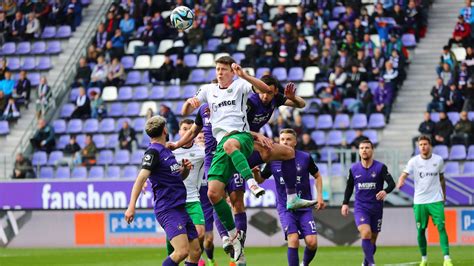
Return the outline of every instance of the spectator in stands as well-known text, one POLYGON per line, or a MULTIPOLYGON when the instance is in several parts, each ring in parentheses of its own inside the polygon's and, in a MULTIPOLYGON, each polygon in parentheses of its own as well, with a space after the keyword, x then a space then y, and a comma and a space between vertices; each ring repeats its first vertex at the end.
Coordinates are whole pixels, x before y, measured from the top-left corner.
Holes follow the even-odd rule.
POLYGON ((4 0, 2 4, 2 9, 5 13, 8 21, 12 21, 14 17, 17 10, 17 1, 11 0, 4 0))
POLYGON ((0 91, 0 113, 4 113, 2 112, 4 111, 6 106, 7 106, 8 100, 3 91, 1 89, 0 91))
POLYGON ((48 153, 52 151, 53 148, 54 150, 55 144, 55 135, 53 127, 52 127, 43 119, 39 119, 38 124, 38 130, 35 134, 30 140, 31 145, 32 145, 34 150, 42 150, 47 152, 48 153))
POLYGON ((296 45, 295 54, 293 58, 293 61, 295 66, 306 67, 308 63, 307 59, 310 51, 310 48, 308 43, 304 36, 305 35, 299 35, 298 38, 296 45))
POLYGON ((108 72, 106 81, 105 86, 114 86, 118 87, 122 86, 125 82, 126 76, 124 68, 120 61, 117 57, 116 57, 112 59, 112 62, 109 68, 108 67, 108 72))
POLYGON ((276 45, 276 66, 284 67, 288 69, 293 66, 294 66, 293 62, 293 58, 295 53, 295 48, 292 43, 289 42, 286 36, 287 35, 281 35, 279 41, 276 45))
POLYGON ((120 130, 118 139, 119 141, 120 149, 124 149, 128 150, 132 153, 132 143, 133 141, 137 141, 136 137, 136 133, 134 129, 130 127, 128 122, 124 121, 120 130))
POLYGON ((72 31, 75 31, 78 26, 80 25, 82 18, 82 4, 76 0, 70 0, 67 7, 66 17, 67 23, 71 28, 72 31))
POLYGON ((5 79, 5 72, 9 71, 9 69, 7 65, 7 62, 5 58, 0 58, 0 81, 4 79, 5 79))
POLYGON ((113 12, 109 12, 108 11, 106 20, 104 24, 106 32, 109 37, 113 35, 116 29, 120 27, 119 26, 120 21, 116 19, 114 14, 113 12))
POLYGON ((28 16, 28 22, 26 26, 25 36, 26 40, 32 41, 35 37, 40 35, 41 33, 41 26, 39 20, 36 18, 34 13, 29 13, 28 16))
POLYGON ((335 94, 337 89, 336 89, 334 84, 333 83, 328 86, 320 93, 318 97, 321 99, 321 106, 320 113, 322 114, 326 114, 335 115, 336 111, 340 105, 335 99, 335 94))
POLYGON ((155 72, 153 69, 150 73, 150 79, 152 76, 155 80, 160 82, 160 84, 170 83, 172 79, 174 84, 175 70, 175 69, 173 61, 169 56, 170 55, 165 55, 165 58, 162 66, 157 70, 155 72))
POLYGON ((347 76, 347 82, 346 82, 344 90, 343 89, 344 98, 357 98, 357 96, 358 88, 361 82, 366 80, 365 75, 359 71, 359 67, 357 65, 353 65, 352 67, 351 65, 351 71, 347 76))
POLYGON ((153 30, 155 35, 158 40, 164 39, 166 37, 167 31, 166 27, 166 23, 160 12, 155 12, 153 17, 150 22, 152 25, 153 30))
MULTIPOLYGON (((329 49, 325 48, 323 48, 321 58, 320 56, 318 65, 320 69, 320 77, 326 77, 329 73, 331 70, 333 63, 333 59, 330 54, 329 49)), ((319 80, 319 79, 320 78, 316 79, 319 80)))
POLYGON ((258 18, 258 16, 253 6, 251 4, 246 7, 245 13, 243 16, 243 26, 244 36, 248 36, 252 34, 255 31, 256 27, 256 22, 258 18))
POLYGON ((468 70, 467 66, 465 62, 463 62, 457 75, 457 79, 456 84, 458 84, 458 87, 460 91, 464 91, 467 86, 468 81, 470 77, 469 76, 470 74, 468 70))
POLYGON ((109 73, 108 66, 105 61, 103 56, 99 56, 97 59, 97 63, 94 67, 91 74, 91 80, 89 86, 90 87, 98 87, 102 88, 103 87, 105 82, 106 82, 107 74, 109 73))
POLYGON ((455 27, 453 34, 453 39, 456 39, 456 37, 459 37, 461 41, 467 41, 470 39, 471 35, 471 28, 469 24, 464 20, 464 16, 462 15, 460 15, 456 24, 455 27))
POLYGON ((59 24, 64 20, 64 16, 62 10, 63 8, 61 0, 55 0, 51 5, 51 11, 48 16, 49 21, 51 21, 53 25, 55 25, 59 24))
POLYGON ((445 105, 448 94, 448 90, 444 84, 443 85, 443 81, 441 78, 437 78, 437 84, 433 87, 431 91, 432 101, 428 104, 427 109, 428 112, 432 112, 434 110, 441 112, 445 110, 445 105))
POLYGON ((288 127, 289 126, 285 120, 282 116, 278 116, 276 120, 276 124, 275 122, 272 127, 274 139, 274 141, 278 141, 279 132, 283 129, 288 127))
POLYGON ((455 56, 453 52, 451 52, 450 47, 446 45, 446 46, 443 47, 443 51, 441 56, 440 57, 440 61, 439 65, 436 70, 438 74, 438 76, 441 72, 445 63, 449 65, 452 70, 454 68, 457 61, 455 56))
POLYGON ((460 112, 462 109, 464 101, 461 92, 457 88, 456 84, 452 83, 449 87, 449 91, 447 95, 446 104, 446 108, 447 112, 460 112))
POLYGON ((265 40, 263 46, 260 51, 261 51, 261 55, 258 57, 257 61, 257 65, 260 67, 273 67, 275 64, 275 58, 277 53, 276 49, 276 45, 274 44, 273 37, 270 35, 265 35, 265 40))
POLYGON ((97 63, 97 59, 99 55, 99 51, 98 53, 96 46, 93 44, 92 44, 88 47, 87 52, 87 54, 86 59, 88 64, 95 64, 97 63))
POLYGON ((334 62, 335 66, 341 66, 344 70, 345 71, 349 71, 351 66, 355 63, 354 62, 352 58, 348 53, 347 49, 343 48, 340 48, 342 49, 338 52, 338 56, 334 62))
POLYGON ((317 144, 314 141, 308 133, 303 133, 301 137, 301 141, 298 142, 297 149, 300 150, 308 152, 316 152, 318 148, 317 144))
POLYGON ((474 111, 474 81, 472 78, 463 92, 465 101, 464 100, 463 111, 467 112, 474 111))
POLYGON ((221 40, 221 44, 218 45, 218 51, 221 52, 233 53, 235 51, 238 38, 237 37, 237 32, 233 29, 231 25, 227 24, 224 26, 224 30, 221 36, 220 35, 221 40))
POLYGON ((126 40, 127 40, 132 36, 135 29, 135 22, 134 18, 131 18, 129 13, 125 11, 124 16, 120 21, 119 26, 119 27, 125 39, 126 40))
POLYGON ((175 84, 178 85, 182 82, 181 81, 187 81, 190 73, 190 70, 188 66, 185 65, 185 63, 182 58, 178 57, 176 62, 175 71, 175 77, 174 75, 175 80, 175 84))
POLYGON ((16 12, 15 17, 15 18, 11 24, 11 36, 12 40, 17 41, 23 41, 25 37, 26 28, 27 22, 24 18, 22 13, 20 12, 16 12))
POLYGON ((85 57, 81 57, 79 61, 79 67, 78 67, 75 79, 75 83, 73 86, 77 87, 78 86, 82 86, 86 87, 89 84, 92 72, 90 67, 87 63, 87 61, 85 57))
POLYGON ((456 124, 454 127, 454 131, 450 138, 451 144, 451 145, 458 144, 462 144, 466 146, 466 147, 471 144, 473 143, 474 137, 474 123, 468 119, 468 113, 464 111, 460 113, 460 119, 456 124))
POLYGON ((254 35, 250 35, 249 40, 250 38, 250 43, 246 45, 244 53, 245 57, 242 61, 242 66, 255 68, 257 64, 256 63, 259 56, 261 52, 260 51, 260 46, 256 44, 256 39, 254 35))
POLYGON ((230 7, 229 6, 226 10, 226 13, 223 18, 224 26, 229 26, 237 32, 240 32, 242 29, 243 25, 240 14, 237 12, 235 12, 234 8, 230 7))
POLYGON ((345 87, 347 79, 347 75, 342 66, 340 65, 336 65, 335 68, 334 72, 332 72, 329 76, 329 82, 334 82, 334 83, 339 90, 341 90, 345 87))
POLYGON ((348 107, 348 110, 353 113, 365 113, 368 117, 371 113, 373 108, 373 97, 371 91, 369 90, 367 82, 363 81, 359 85, 358 89, 359 88, 357 95, 356 101, 348 107))
POLYGON ((27 77, 26 71, 22 70, 21 72, 20 70, 19 78, 16 85, 13 93, 17 104, 20 105, 20 104, 24 104, 27 109, 30 101, 31 87, 31 83, 29 79, 27 77))
POLYGON ((95 47, 98 52, 99 52, 105 49, 105 46, 108 39, 108 35, 106 31, 105 30, 105 25, 102 23, 101 22, 98 26, 96 34, 94 40, 95 47))
POLYGON ((92 138, 92 135, 88 134, 87 134, 85 138, 85 147, 81 150, 80 155, 82 155, 77 158, 81 160, 80 161, 76 161, 77 164, 80 164, 84 166, 92 166, 96 164, 96 160, 97 148, 92 138))
POLYGON ((466 6, 460 9, 460 15, 463 16, 465 21, 471 25, 471 29, 472 29, 474 22, 474 8, 472 5, 471 0, 466 0, 465 2, 466 6))
MULTIPOLYGON (((46 1, 48 0, 38 0, 34 8, 35 15, 36 17, 39 21, 42 29, 46 26, 46 23, 48 19, 48 15, 50 14, 51 10, 51 5, 46 1)), ((51 21, 49 22, 53 22, 55 21, 51 21)))
POLYGON ((136 46, 135 49, 134 54, 135 52, 135 57, 141 54, 145 54, 154 55, 157 49, 155 42, 157 39, 158 41, 157 36, 154 31, 151 23, 147 23, 143 32, 141 33, 140 38, 143 42, 143 46, 136 46))
POLYGON ((37 116, 39 118, 42 114, 43 110, 46 106, 47 105, 49 96, 50 88, 47 82, 46 76, 42 76, 40 80, 40 84, 38 85, 37 92, 38 93, 36 102, 37 116))
POLYGON ((0 90, 2 90, 7 98, 13 97, 12 96, 15 86, 15 82, 12 78, 12 76, 11 72, 7 71, 5 73, 5 77, 4 79, 0 81, 0 90))
POLYGON ((115 31, 114 35, 111 39, 113 49, 114 49, 116 54, 121 54, 122 56, 125 45, 125 39, 120 28, 117 28, 115 31))
POLYGON ((65 155, 73 156, 77 155, 75 154, 81 150, 81 148, 77 142, 76 137, 76 135, 72 134, 70 137, 68 144, 65 146, 64 151, 63 151, 65 155))
POLYGON ((9 28, 9 24, 5 17, 5 13, 2 11, 0 11, 0 45, 2 45, 4 44, 7 37, 7 35, 9 28))
POLYGON ((417 142, 420 135, 424 135, 429 136, 432 140, 433 138, 435 127, 435 122, 432 121, 430 112, 425 112, 424 115, 424 121, 419 125, 418 132, 421 134, 412 138, 412 145, 413 151, 415 151, 416 145, 417 142))
POLYGON ((160 105, 159 115, 165 118, 167 122, 166 123, 167 128, 170 135, 170 139, 172 139, 174 135, 176 135, 179 129, 179 126, 178 121, 175 114, 171 111, 170 107, 164 104, 160 105))
POLYGON ((440 78, 442 79, 444 86, 448 86, 452 83, 454 82, 454 74, 449 64, 445 63, 444 62, 442 69, 442 70, 439 75, 440 78))
POLYGON ((80 87, 79 90, 79 94, 76 99, 75 102, 75 109, 71 115, 71 118, 78 118, 85 119, 90 117, 91 115, 91 106, 90 101, 86 93, 86 91, 84 87, 80 87))
POLYGON ((187 54, 192 53, 199 54, 202 52, 204 37, 204 32, 202 28, 199 25, 197 21, 194 21, 192 27, 188 32, 187 34, 188 44, 185 48, 184 53, 187 54))
POLYGON ((434 133, 434 141, 435 145, 441 144, 444 145, 449 145, 449 138, 453 131, 453 126, 451 122, 448 118, 445 112, 440 112, 439 115, 440 120, 435 124, 434 133))
POLYGON ((387 61, 385 64, 385 70, 383 76, 383 78, 388 85, 389 83, 391 87, 396 89, 398 85, 398 78, 399 74, 397 70, 393 68, 392 62, 391 61, 387 61))
POLYGON ((10 98, 8 99, 8 103, 7 105, 3 111, 3 115, 2 115, 0 120, 4 120, 11 121, 17 120, 20 116, 20 112, 15 103, 15 99, 14 98, 10 98))
POLYGON ((12 177, 14 179, 26 179, 35 178, 35 175, 31 161, 27 158, 26 159, 22 153, 18 153, 16 156, 15 160, 14 169, 12 177))
POLYGON ((375 107, 375 111, 384 114, 386 123, 388 124, 390 119, 391 107, 393 99, 393 88, 389 85, 391 84, 386 84, 383 78, 379 79, 379 84, 375 91, 374 99, 375 107))
POLYGON ((91 116, 92 118, 101 119, 107 115, 107 110, 103 100, 100 96, 100 94, 95 91, 93 91, 89 94, 91 95, 91 116))

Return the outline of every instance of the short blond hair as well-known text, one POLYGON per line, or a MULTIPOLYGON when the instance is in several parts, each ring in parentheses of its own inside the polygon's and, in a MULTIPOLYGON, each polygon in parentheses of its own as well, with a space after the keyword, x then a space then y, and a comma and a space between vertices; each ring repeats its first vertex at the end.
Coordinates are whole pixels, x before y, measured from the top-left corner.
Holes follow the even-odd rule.
POLYGON ((147 120, 145 127, 145 131, 147 135, 151 138, 156 138, 160 137, 163 133, 164 129, 166 125, 166 119, 161 116, 156 115, 158 116, 154 116, 147 120))

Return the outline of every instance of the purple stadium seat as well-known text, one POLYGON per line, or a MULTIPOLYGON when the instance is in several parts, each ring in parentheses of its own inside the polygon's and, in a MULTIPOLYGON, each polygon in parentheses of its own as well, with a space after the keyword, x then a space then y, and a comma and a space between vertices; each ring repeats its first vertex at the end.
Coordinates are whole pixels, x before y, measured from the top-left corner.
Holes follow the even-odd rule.
POLYGON ((306 106, 303 111, 305 113, 311 113, 315 114, 319 112, 321 100, 319 99, 308 99, 307 102, 306 106))
POLYGON ((54 177, 54 171, 52 167, 41 167, 40 170, 40 174, 39 172, 38 178, 43 179, 50 179, 54 177))
POLYGON ((302 117, 302 121, 303 123, 308 129, 312 129, 316 128, 316 117, 313 115, 303 115, 302 117))
POLYGON ((346 129, 348 128, 350 124, 350 120, 349 115, 345 114, 337 114, 334 120, 333 128, 334 127, 336 129, 346 129))
POLYGON ((329 83, 325 82, 318 82, 317 84, 316 82, 315 88, 315 92, 317 93, 321 92, 319 91, 322 90, 328 86, 329 86, 329 83))
POLYGON ((119 144, 118 139, 118 134, 110 134, 112 135, 108 135, 107 141, 106 148, 111 149, 115 149, 118 145, 119 144))
POLYGON ((183 106, 184 104, 184 102, 182 101, 180 102, 178 102, 175 107, 174 109, 174 113, 176 114, 180 114, 183 106))
POLYGON ((380 129, 385 127, 385 118, 383 114, 381 113, 374 113, 370 115, 370 116, 368 124, 368 128, 380 129))
POLYGON ((25 57, 23 60, 23 62, 21 68, 23 70, 29 71, 35 69, 36 65, 35 58, 33 57, 25 57))
POLYGON ((27 76, 28 77, 30 81, 32 86, 34 87, 39 85, 40 79, 41 77, 39 73, 33 72, 35 73, 28 73, 27 76))
POLYGON ((127 101, 132 99, 133 95, 132 88, 128 86, 124 87, 120 87, 118 93, 118 100, 121 101, 127 101))
POLYGON ((378 138, 377 131, 375 130, 364 130, 363 133, 363 135, 368 137, 370 141, 374 144, 378 144, 378 138))
POLYGON ((465 160, 467 155, 466 152, 466 147, 463 145, 453 145, 451 148, 449 155, 449 160, 465 160))
POLYGON ((64 155, 62 151, 54 151, 50 153, 47 164, 51 166, 54 166, 58 160, 64 157, 64 155))
POLYGON ((346 8, 343 6, 337 6, 332 9, 332 18, 336 20, 339 20, 340 16, 341 15, 345 13, 346 12, 346 8))
POLYGON ((241 64, 241 61, 245 58, 245 54, 243 53, 234 53, 232 56, 237 63, 237 64, 241 64))
POLYGON ((368 81, 368 86, 370 90, 373 95, 375 94, 375 90, 376 90, 378 86, 378 82, 376 81, 370 81, 369 83, 368 81))
POLYGON ((148 99, 148 88, 145 86, 137 86, 139 87, 135 87, 133 93, 133 99, 136 100, 143 100, 148 99))
POLYGON ((474 160, 474 145, 470 145, 468 149, 467 160, 474 160))
POLYGON ((118 117, 123 115, 124 108, 122 103, 118 103, 116 102, 111 104, 110 105, 110 109, 109 107, 108 115, 111 117, 118 117))
POLYGON ((449 119, 452 123, 454 126, 460 119, 460 114, 457 112, 447 112, 447 115, 449 119))
POLYGON ((189 67, 195 67, 197 64, 198 58, 196 54, 186 54, 183 59, 185 64, 189 67))
POLYGON ((70 178, 70 170, 68 166, 60 166, 62 167, 58 167, 55 174, 55 178, 68 179, 70 178))
POLYGON ((175 85, 167 87, 167 94, 165 95, 165 99, 179 99, 180 97, 180 86, 176 86, 175 85))
POLYGON ((102 120, 101 120, 99 128, 99 132, 106 133, 114 132, 115 128, 115 123, 114 119, 110 118, 106 118, 102 120))
POLYGON ((56 27, 54 26, 48 26, 44 28, 42 34, 41 33, 41 38, 46 39, 54 38, 56 34, 56 27))
POLYGON ((77 134, 81 132, 82 132, 82 120, 78 119, 71 119, 68 124, 67 129, 67 133, 72 134, 77 134))
POLYGON ((70 90, 69 97, 69 101, 71 102, 75 102, 77 98, 79 95, 79 88, 73 88, 70 90))
POLYGON ((365 114, 354 114, 351 121, 351 128, 356 129, 363 129, 367 127, 367 118, 365 114))
POLYGON ((321 156, 321 160, 322 162, 326 162, 333 161, 331 162, 337 161, 338 157, 338 156, 336 153, 334 148, 332 147, 323 147, 320 151, 321 156))
POLYGON ((356 100, 357 99, 351 98, 347 98, 343 99, 343 106, 346 108, 353 104, 356 100))
POLYGON ((331 20, 333 21, 329 21, 328 23, 329 29, 332 31, 333 30, 338 26, 339 22, 340 21, 331 20))
POLYGON ((403 46, 404 46, 408 48, 416 47, 417 43, 414 34, 410 33, 406 33, 402 35, 402 40, 403 46))
POLYGON ((293 67, 289 69, 287 80, 290 81, 296 82, 301 81, 303 80, 304 72, 303 68, 299 67, 293 67))
POLYGON ((87 178, 87 168, 83 166, 75 166, 73 170, 72 171, 71 178, 76 178, 83 179, 87 178))
POLYGON ((130 85, 138 85, 141 81, 141 75, 139 71, 130 71, 127 76, 125 84, 130 85))
POLYGON ((327 145, 336 146, 342 145, 343 137, 342 131, 338 130, 332 130, 330 131, 329 131, 326 137, 326 141, 327 145))
POLYGON ((203 69, 195 69, 193 70, 192 70, 188 79, 188 82, 197 83, 203 83, 205 80, 205 70, 203 69))
POLYGON ((61 119, 58 119, 53 121, 53 126, 55 134, 62 134, 66 132, 66 121, 61 119))
POLYGON ((137 177, 138 171, 136 166, 126 166, 123 171, 123 176, 121 177, 128 179, 135 179, 137 177))
POLYGON ((188 98, 194 97, 198 89, 197 86, 193 85, 188 85, 184 86, 182 91, 181 98, 187 99, 188 98))
POLYGON ((36 69, 39 70, 48 70, 52 68, 52 64, 50 58, 48 57, 40 57, 36 66, 36 69))
POLYGON ((38 151, 34 153, 32 157, 32 162, 33 166, 38 166, 46 165, 47 163, 47 153, 43 151, 38 151))
POLYGON ((356 138, 356 134, 355 130, 349 130, 345 131, 345 139, 347 144, 349 144, 356 138))
POLYGON ((68 25, 62 25, 64 26, 60 26, 58 29, 55 37, 58 38, 67 38, 71 37, 72 33, 71 31, 71 27, 68 25))
POLYGON ((84 123, 83 128, 84 133, 94 133, 98 132, 99 128, 99 124, 98 120, 94 118, 89 118, 91 119, 87 119, 84 123))
POLYGON ((92 92, 96 92, 95 93, 100 95, 101 93, 101 89, 98 87, 91 87, 87 89, 87 94, 90 99, 92 96, 92 92))
POLYGON ((135 118, 132 123, 132 125, 133 129, 137 132, 143 132, 145 127, 146 121, 146 119, 142 117, 138 117, 140 118, 135 118))
POLYGON ((119 165, 124 165, 129 163, 130 161, 130 152, 127 150, 119 150, 115 153, 114 162, 112 163, 119 165))
POLYGON ((149 72, 150 71, 144 71, 140 82, 143 84, 148 84, 150 83, 149 72))
POLYGON ((82 0, 80 1, 83 7, 85 7, 89 5, 91 5, 89 4, 93 1, 91 0, 82 0))
POLYGON ((276 78, 280 81, 286 81, 287 79, 287 73, 286 68, 282 67, 275 67, 272 72, 272 76, 276 78))
POLYGON ((439 113, 435 112, 431 112, 433 113, 430 113, 431 120, 436 123, 437 121, 438 123, 440 119, 439 117, 439 113))
POLYGON ((331 115, 325 114, 321 115, 319 115, 317 122, 317 129, 322 130, 327 129, 331 129, 333 126, 333 121, 331 115))
POLYGON ((12 42, 6 42, 8 43, 4 43, 2 49, 2 54, 5 55, 13 55, 15 53, 16 49, 16 44, 12 42))
POLYGON ((114 156, 112 151, 110 150, 103 150, 101 151, 100 151, 98 156, 97 159, 97 164, 100 165, 105 165, 112 164, 114 156))
POLYGON ((15 71, 20 69, 20 59, 17 57, 10 57, 12 58, 8 58, 7 62, 7 66, 11 71, 15 71))
POLYGON ((47 44, 46 53, 49 54, 58 54, 62 52, 62 50, 60 41, 49 41, 47 44))
POLYGON ((325 163, 319 163, 317 164, 318 168, 318 169, 320 173, 323 177, 325 176, 329 176, 328 165, 325 163))
POLYGON ((105 136, 102 134, 94 134, 93 136, 93 140, 98 150, 99 149, 104 149, 106 146, 105 136))
POLYGON ((30 42, 19 42, 16 48, 16 54, 21 55, 29 54, 31 51, 31 46, 30 42))
POLYGON ((442 160, 447 160, 449 155, 448 148, 446 145, 437 145, 433 147, 433 153, 438 155, 442 157, 444 159, 442 160))
POLYGON ((460 174, 460 170, 459 163, 457 162, 447 162, 445 165, 444 174, 447 175, 453 176, 454 175, 458 175, 460 174))
POLYGON ((9 126, 8 121, 0 121, 0 135, 5 135, 9 134, 9 126))
POLYGON ((474 121, 474 111, 470 111, 469 113, 468 111, 468 118, 470 121, 474 121))
POLYGON ((140 148, 147 148, 150 142, 150 138, 147 134, 143 134, 139 145, 140 148))
POLYGON ((85 136, 86 138, 85 134, 80 134, 76 136, 76 140, 78 144, 81 148, 85 147, 85 136))
POLYGON ((105 176, 104 172, 104 168, 101 166, 92 166, 89 172, 88 177, 89 178, 104 178, 105 176))
POLYGON ((31 54, 36 54, 34 55, 43 54, 46 52, 46 43, 43 41, 36 41, 38 42, 34 42, 31 49, 31 54))
POLYGON ((473 176, 474 174, 474 162, 465 162, 464 165, 463 173, 464 175, 468 175, 473 176))
POLYGON ((130 163, 136 165, 141 164, 142 160, 143 155, 144 157, 145 150, 139 149, 132 153, 131 159, 130 163))
POLYGON ((66 147, 65 146, 69 143, 70 136, 68 135, 61 135, 59 138, 58 142, 56 144, 56 148, 62 150, 66 147))
POLYGON ((265 72, 270 72, 270 68, 266 67, 260 67, 262 68, 258 68, 256 72, 256 76, 257 78, 261 78, 265 72))
POLYGON ((205 82, 207 83, 211 83, 212 81, 212 80, 216 79, 216 73, 215 69, 211 69, 207 71, 205 78, 205 82))
POLYGON ((212 38, 208 40, 207 43, 205 50, 206 51, 210 52, 214 52, 216 51, 218 46, 221 44, 221 40, 216 38, 212 38))
POLYGON ((107 178, 119 178, 121 177, 120 168, 119 166, 108 166, 107 171, 107 178))
POLYGON ((316 130, 311 133, 311 137, 315 143, 319 146, 324 146, 326 144, 326 140, 324 131, 316 130))
POLYGON ((132 56, 124 56, 123 58, 122 56, 121 62, 124 68, 124 69, 129 70, 127 69, 132 69, 134 66, 134 57, 132 56))
POLYGON ((160 100, 164 98, 165 94, 165 90, 164 86, 154 86, 151 88, 150 95, 150 99, 155 100, 160 100))
POLYGON ((134 116, 138 116, 140 112, 140 104, 136 102, 132 102, 128 104, 125 111, 125 116, 133 117, 134 116))
POLYGON ((127 117, 121 117, 123 118, 119 118, 116 122, 116 125, 115 132, 119 132, 122 127, 124 122, 127 122, 130 126, 131 124, 131 119, 127 117))

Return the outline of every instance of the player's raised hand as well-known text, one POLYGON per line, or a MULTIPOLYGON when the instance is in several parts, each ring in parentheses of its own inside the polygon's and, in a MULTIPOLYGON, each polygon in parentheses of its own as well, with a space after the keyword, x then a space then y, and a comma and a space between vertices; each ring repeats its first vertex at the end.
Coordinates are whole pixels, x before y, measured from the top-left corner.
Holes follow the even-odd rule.
POLYGON ((197 98, 193 97, 194 98, 190 98, 187 100, 190 105, 194 108, 196 108, 200 107, 201 103, 200 102, 197 98))
POLYGON ((252 168, 252 172, 255 173, 260 173, 260 167, 258 166, 256 166, 252 168))
POLYGON ((126 211, 124 215, 125 216, 125 220, 129 225, 134 219, 135 210, 130 208, 130 206, 126 211))
POLYGON ((285 97, 291 100, 294 100, 296 96, 296 85, 293 83, 291 82, 286 85, 284 92, 285 97))
POLYGON ((349 214, 349 206, 347 204, 343 204, 345 205, 342 205, 341 210, 341 214, 344 216, 348 216, 349 214))
POLYGON ((167 142, 166 144, 166 148, 167 148, 173 151, 174 149, 175 151, 178 147, 176 143, 172 142, 167 142))
POLYGON ((244 78, 244 77, 246 74, 242 67, 239 65, 235 63, 234 62, 231 66, 232 69, 236 75, 242 78, 244 78))
POLYGON ((315 204, 315 209, 317 210, 321 210, 326 208, 326 202, 325 204, 324 200, 320 199, 318 199, 318 201, 316 205, 315 204))
POLYGON ((385 199, 387 195, 386 191, 384 190, 379 191, 376 195, 376 199, 379 200, 385 200, 385 199))
POLYGON ((263 147, 269 149, 270 151, 273 147, 273 140, 270 140, 272 139, 266 137, 262 134, 259 133, 255 135, 255 141, 259 142, 263 147))
POLYGON ((182 164, 181 164, 183 168, 183 169, 190 170, 194 167, 193 166, 190 160, 186 159, 182 159, 182 164))

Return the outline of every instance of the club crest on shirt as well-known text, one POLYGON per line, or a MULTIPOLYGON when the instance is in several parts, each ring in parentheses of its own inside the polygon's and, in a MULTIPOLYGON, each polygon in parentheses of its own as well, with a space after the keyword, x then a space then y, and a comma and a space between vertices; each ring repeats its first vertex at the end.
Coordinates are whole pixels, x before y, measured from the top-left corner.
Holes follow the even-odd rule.
POLYGON ((227 89, 227 93, 232 93, 233 89, 227 89))
POLYGON ((297 171, 301 171, 301 168, 300 164, 297 164, 296 167, 297 171))
POLYGON ((372 172, 371 175, 372 178, 375 178, 376 176, 376 172, 372 172))
POLYGON ((361 222, 364 222, 366 220, 364 219, 366 218, 362 217, 360 219, 361 222))
POLYGON ((178 230, 182 230, 183 228, 184 227, 180 224, 177 225, 178 230))
POLYGON ((190 153, 190 157, 194 157, 195 155, 195 153, 190 153))

